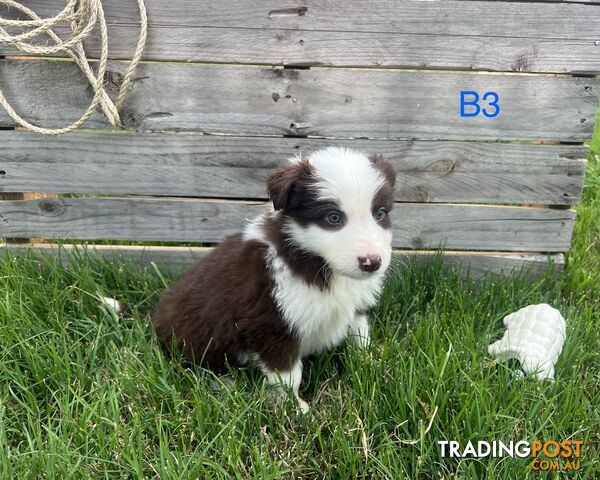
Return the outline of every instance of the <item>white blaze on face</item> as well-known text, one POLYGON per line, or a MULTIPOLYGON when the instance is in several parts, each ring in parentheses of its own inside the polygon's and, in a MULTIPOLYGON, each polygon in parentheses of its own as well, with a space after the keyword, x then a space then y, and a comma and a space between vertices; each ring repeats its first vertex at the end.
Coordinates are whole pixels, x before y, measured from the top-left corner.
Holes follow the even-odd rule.
POLYGON ((331 147, 314 153, 309 158, 309 163, 313 168, 318 181, 315 187, 320 201, 336 203, 344 217, 344 224, 337 229, 324 228, 314 224, 303 226, 292 220, 288 222, 287 228, 294 240, 302 247, 312 253, 323 257, 331 268, 341 274, 357 278, 366 277, 369 273, 362 271, 359 266, 359 258, 381 257, 381 266, 378 272, 384 272, 389 265, 391 258, 391 245, 392 233, 390 228, 384 228, 373 215, 381 205, 372 203, 379 189, 385 185, 386 179, 381 171, 375 167, 364 153, 342 148, 331 147))

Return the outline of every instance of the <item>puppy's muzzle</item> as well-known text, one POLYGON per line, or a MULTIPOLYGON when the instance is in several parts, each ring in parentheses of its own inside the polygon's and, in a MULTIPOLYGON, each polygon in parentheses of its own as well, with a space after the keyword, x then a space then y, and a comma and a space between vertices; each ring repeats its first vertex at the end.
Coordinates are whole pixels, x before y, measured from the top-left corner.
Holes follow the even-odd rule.
POLYGON ((364 257, 358 257, 359 267, 361 271, 368 272, 374 272, 378 270, 381 266, 382 261, 380 255, 368 255, 364 257))

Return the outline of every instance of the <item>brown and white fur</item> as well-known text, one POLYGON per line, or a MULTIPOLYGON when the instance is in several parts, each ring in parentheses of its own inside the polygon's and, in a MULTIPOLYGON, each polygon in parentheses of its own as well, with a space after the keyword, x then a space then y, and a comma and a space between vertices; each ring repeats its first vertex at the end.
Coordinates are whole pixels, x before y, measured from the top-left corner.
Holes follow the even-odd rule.
POLYGON ((331 146, 307 156, 293 158, 272 172, 267 179, 267 187, 274 209, 250 222, 242 233, 231 236, 187 271, 174 287, 164 293, 152 315, 152 321, 159 338, 167 348, 177 344, 187 359, 216 370, 251 362, 259 367, 269 383, 287 386, 292 390, 303 412, 308 411, 308 404, 299 397, 303 357, 323 351, 337 345, 350 335, 361 348, 369 343, 368 309, 376 303, 391 257, 392 234, 389 213, 393 205, 395 174, 392 164, 380 156, 331 146))

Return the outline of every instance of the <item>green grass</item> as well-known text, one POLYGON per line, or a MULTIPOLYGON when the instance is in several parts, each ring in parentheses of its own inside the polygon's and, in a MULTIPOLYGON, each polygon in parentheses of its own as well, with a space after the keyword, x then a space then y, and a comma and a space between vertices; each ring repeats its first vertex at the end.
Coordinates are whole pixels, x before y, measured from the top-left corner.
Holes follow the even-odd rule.
POLYGON ((274 412, 259 376, 250 370, 233 373, 231 386, 203 369, 190 370, 163 358, 147 320, 119 319, 98 304, 96 292, 115 295, 134 305, 153 305, 164 283, 156 271, 140 272, 129 265, 119 266, 83 255, 69 271, 51 259, 42 264, 31 258, 0 258, 0 478, 208 478, 433 478, 512 479, 530 477, 528 459, 441 459, 436 440, 561 440, 568 437, 585 440, 581 470, 559 478, 600 478, 600 400, 600 163, 591 161, 567 270, 561 279, 491 278, 479 285, 461 281, 457 272, 443 270, 439 264, 425 271, 412 263, 399 268, 388 282, 380 304, 373 313, 373 345, 364 353, 347 344, 306 362, 302 392, 313 408, 307 416, 298 416, 292 405, 274 412), (547 301, 561 310, 568 322, 567 342, 556 369, 556 383, 541 383, 529 378, 517 379, 509 365, 494 365, 486 355, 486 345, 502 336, 502 317, 524 305, 547 301))

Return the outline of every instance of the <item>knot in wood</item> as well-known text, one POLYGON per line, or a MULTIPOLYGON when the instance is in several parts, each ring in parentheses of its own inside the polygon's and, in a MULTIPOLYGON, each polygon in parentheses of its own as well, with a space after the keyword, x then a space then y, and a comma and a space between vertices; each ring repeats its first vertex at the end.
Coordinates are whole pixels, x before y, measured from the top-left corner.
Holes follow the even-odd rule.
POLYGON ((421 185, 417 185, 410 188, 409 193, 410 197, 412 201, 423 202, 428 202, 429 196, 426 187, 421 185))
POLYGON ((449 159, 442 159, 434 162, 427 166, 426 171, 439 173, 443 176, 447 175, 454 171, 457 165, 456 161, 449 159))
POLYGON ((47 216, 58 216, 64 213, 65 207, 64 201, 59 198, 45 198, 38 201, 38 207, 42 215, 47 216))
POLYGON ((424 247, 424 242, 422 238, 418 237, 415 237, 411 238, 411 244, 413 248, 415 248, 419 249, 424 247))

